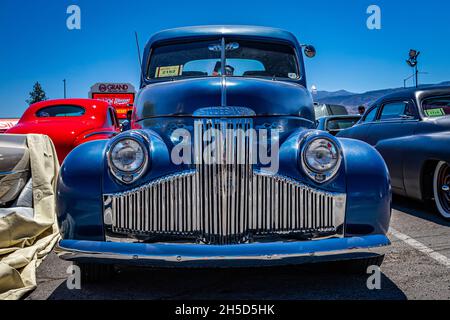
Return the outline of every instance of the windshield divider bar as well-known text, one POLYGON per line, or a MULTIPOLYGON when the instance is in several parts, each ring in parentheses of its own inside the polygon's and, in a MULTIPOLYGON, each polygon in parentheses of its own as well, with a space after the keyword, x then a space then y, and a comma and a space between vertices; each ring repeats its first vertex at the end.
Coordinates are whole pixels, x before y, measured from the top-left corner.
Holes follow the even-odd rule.
POLYGON ((222 88, 221 97, 221 101, 222 107, 226 107, 226 77, 225 79, 226 73, 226 54, 225 56, 226 50, 226 46, 225 39, 226 38, 222 37, 221 42, 221 68, 222 82, 221 84, 222 88))

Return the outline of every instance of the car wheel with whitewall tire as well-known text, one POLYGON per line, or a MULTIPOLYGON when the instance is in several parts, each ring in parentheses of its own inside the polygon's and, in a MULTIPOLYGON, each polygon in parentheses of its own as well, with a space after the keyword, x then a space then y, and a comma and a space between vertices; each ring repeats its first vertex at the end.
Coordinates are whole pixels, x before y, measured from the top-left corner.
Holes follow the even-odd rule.
POLYGON ((441 216, 446 219, 450 219, 450 166, 448 162, 440 161, 437 166, 434 173, 433 186, 433 191, 435 204, 437 209, 441 216))

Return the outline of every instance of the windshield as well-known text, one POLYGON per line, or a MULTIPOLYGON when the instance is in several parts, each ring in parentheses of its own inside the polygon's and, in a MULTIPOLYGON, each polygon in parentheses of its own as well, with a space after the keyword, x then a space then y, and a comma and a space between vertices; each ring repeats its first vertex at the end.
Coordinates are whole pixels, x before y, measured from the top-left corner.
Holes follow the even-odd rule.
POLYGON ((225 44, 225 63, 222 67, 222 40, 202 41, 165 45, 154 48, 151 57, 147 77, 153 79, 197 77, 212 77, 224 74, 229 76, 250 77, 284 78, 295 80, 300 79, 296 56, 293 48, 287 45, 271 43, 241 40, 228 40, 225 44))
POLYGON ((348 113, 347 108, 346 110, 345 106, 337 105, 328 105, 328 106, 330 110, 332 115, 347 115, 348 113))
POLYGON ((347 118, 345 119, 341 119, 329 120, 327 124, 327 130, 343 130, 354 126, 359 120, 359 118, 347 118))
POLYGON ((427 117, 438 117, 449 116, 450 114, 450 96, 446 96, 448 97, 442 97, 427 99, 422 102, 422 106, 424 113, 427 117))

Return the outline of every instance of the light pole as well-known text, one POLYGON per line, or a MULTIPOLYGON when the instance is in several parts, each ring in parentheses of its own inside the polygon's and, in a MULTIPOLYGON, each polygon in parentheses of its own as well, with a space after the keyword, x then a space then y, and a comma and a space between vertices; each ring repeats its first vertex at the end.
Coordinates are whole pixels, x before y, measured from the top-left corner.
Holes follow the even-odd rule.
POLYGON ((63 79, 64 87, 64 99, 66 99, 66 79, 63 79))
POLYGON ((419 86, 418 77, 419 73, 418 68, 418 56, 420 55, 420 51, 419 51, 412 49, 409 52, 409 59, 407 60, 406 61, 409 66, 413 68, 414 68, 415 86, 417 87, 419 86))

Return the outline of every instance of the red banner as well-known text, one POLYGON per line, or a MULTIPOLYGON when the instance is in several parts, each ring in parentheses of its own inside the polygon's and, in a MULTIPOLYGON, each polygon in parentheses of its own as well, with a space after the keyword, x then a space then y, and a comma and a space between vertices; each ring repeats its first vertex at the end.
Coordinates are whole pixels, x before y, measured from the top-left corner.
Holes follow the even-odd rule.
POLYGON ((126 115, 128 111, 132 109, 134 103, 135 93, 93 93, 92 98, 108 102, 110 104, 116 109, 117 113, 119 119, 126 119, 126 115))

